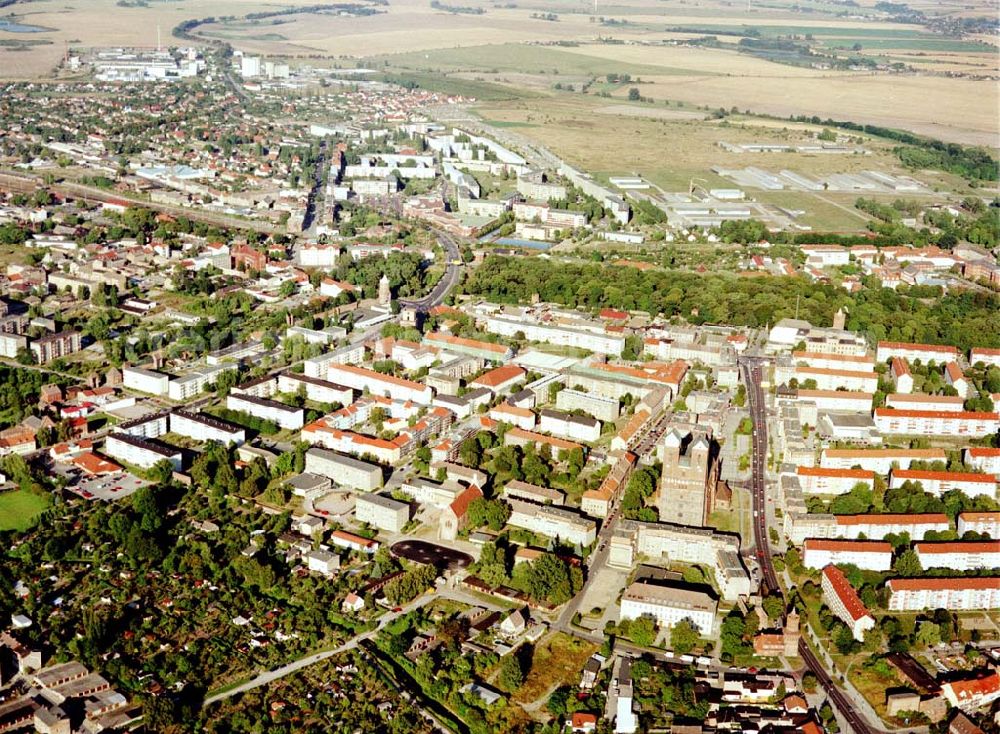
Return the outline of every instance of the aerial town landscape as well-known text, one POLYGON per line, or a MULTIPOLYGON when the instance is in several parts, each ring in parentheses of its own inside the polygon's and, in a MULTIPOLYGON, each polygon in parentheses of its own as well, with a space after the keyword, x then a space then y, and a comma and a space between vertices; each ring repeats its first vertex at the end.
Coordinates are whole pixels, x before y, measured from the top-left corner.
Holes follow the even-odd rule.
POLYGON ((324 5, 298 0, 0 0, 0 733, 243 732, 962 734, 1000 734, 1000 22, 995 2, 831 0, 640 0, 618 5, 562 0, 368 0, 324 5))

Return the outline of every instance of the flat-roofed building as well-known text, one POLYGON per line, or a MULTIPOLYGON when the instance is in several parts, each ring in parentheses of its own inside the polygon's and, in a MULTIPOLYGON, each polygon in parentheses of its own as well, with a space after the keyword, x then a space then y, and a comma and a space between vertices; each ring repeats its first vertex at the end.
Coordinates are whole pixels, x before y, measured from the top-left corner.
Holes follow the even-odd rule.
POLYGON ((882 540, 888 535, 908 534, 914 540, 923 539, 927 532, 948 532, 951 528, 948 516, 942 513, 886 514, 841 515, 789 512, 784 513, 784 532, 793 544, 800 545, 808 538, 835 538, 858 539, 863 536, 869 539, 882 540))
POLYGON ((891 472, 889 487, 893 489, 900 488, 905 482, 919 483, 925 492, 938 496, 953 490, 961 491, 969 497, 985 496, 995 500, 997 491, 997 479, 995 475, 964 472, 931 471, 895 469, 891 472))
POLYGON ((329 379, 328 372, 331 365, 358 364, 364 361, 365 353, 365 347, 363 343, 349 344, 321 355, 304 360, 303 364, 304 374, 308 376, 326 380, 329 379))
POLYGON ((217 382, 221 374, 227 371, 234 371, 238 369, 238 364, 228 362, 213 366, 209 366, 193 370, 186 374, 172 378, 168 384, 168 397, 175 401, 186 401, 202 395, 209 387, 217 382))
POLYGON ((383 478, 382 470, 380 466, 326 449, 313 447, 307 450, 305 456, 305 471, 328 478, 340 485, 363 491, 370 492, 382 486, 383 478))
POLYGON ((855 392, 836 390, 811 390, 799 389, 796 396, 800 402, 814 403, 817 411, 870 412, 872 405, 873 393, 863 392, 855 392))
POLYGON ((146 469, 152 468, 161 461, 165 460, 169 462, 175 471, 180 471, 182 467, 182 452, 178 449, 126 434, 120 433, 112 433, 105 441, 104 452, 109 456, 122 462, 146 469))
POLYGON ((834 565, 828 565, 822 570, 821 583, 824 601, 834 615, 848 626, 855 640, 864 641, 864 635, 876 625, 874 619, 840 569, 834 565))
POLYGON ((654 619, 658 626, 669 628, 682 621, 690 621, 703 637, 710 637, 713 633, 717 608, 717 602, 705 593, 678 587, 654 584, 638 581, 632 583, 622 595, 619 620, 629 620, 647 617, 654 619))
POLYGON ((950 611, 975 610, 991 610, 1000 608, 1000 577, 954 577, 898 578, 889 579, 886 584, 890 594, 887 609, 891 611, 920 611, 930 609, 946 609, 950 611))
POLYGON ((325 380, 291 372, 283 372, 278 376, 277 383, 278 391, 282 393, 296 394, 303 390, 307 399, 315 402, 329 404, 339 404, 344 407, 354 403, 354 389, 325 380))
POLYGON ((937 568, 946 568, 956 571, 968 571, 1000 568, 1000 540, 976 541, 919 542, 914 544, 914 549, 924 569, 937 568))
POLYGON ((298 430, 303 428, 304 422, 304 409, 293 407, 280 402, 264 398, 230 394, 227 398, 226 407, 230 410, 243 412, 260 419, 273 422, 283 429, 290 430, 298 430))
POLYGON ((170 376, 154 370, 137 367, 124 366, 122 372, 123 388, 157 396, 167 396, 170 376))
POLYGON ((66 331, 44 335, 29 342, 29 348, 37 364, 43 364, 53 360, 79 351, 82 347, 81 333, 75 331, 66 331))
POLYGON ((359 522, 366 523, 381 530, 392 533, 399 533, 409 520, 410 512, 410 505, 382 495, 371 493, 367 493, 358 496, 355 505, 355 519, 359 522))
POLYGON ((504 336, 513 337, 521 332, 527 340, 579 348, 594 352, 620 356, 625 347, 625 339, 623 335, 607 333, 603 330, 592 330, 575 326, 536 322, 532 320, 505 316, 495 316, 487 319, 486 328, 488 332, 504 336))
POLYGON ((234 444, 241 445, 246 441, 245 429, 228 422, 205 414, 176 409, 170 416, 170 432, 199 441, 215 441, 224 445, 234 444))
POLYGON ((507 501, 511 508, 511 514, 507 524, 518 527, 553 539, 557 538, 563 541, 584 547, 590 546, 596 540, 596 525, 595 521, 569 509, 552 505, 540 505, 535 503, 509 497, 507 501))
POLYGON ((620 415, 620 401, 616 398, 612 398, 568 388, 558 391, 556 398, 556 406, 561 410, 568 411, 581 410, 602 421, 616 421, 620 415))
POLYGON ((865 570, 886 571, 892 567, 893 548, 888 542, 880 541, 821 539, 807 539, 803 544, 803 565, 808 568, 822 569, 829 565, 851 564, 865 570))

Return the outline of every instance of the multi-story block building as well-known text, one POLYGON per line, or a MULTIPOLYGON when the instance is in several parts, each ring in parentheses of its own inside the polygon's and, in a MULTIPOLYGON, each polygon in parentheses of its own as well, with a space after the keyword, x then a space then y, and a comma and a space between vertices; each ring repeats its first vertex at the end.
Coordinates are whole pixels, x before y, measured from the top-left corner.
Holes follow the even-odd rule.
POLYGON ((884 571, 891 569, 893 550, 889 543, 881 541, 822 539, 809 538, 803 544, 802 562, 806 568, 822 569, 829 565, 851 564, 865 570, 884 571))
POLYGON ((355 519, 359 522, 366 523, 381 530, 392 533, 399 533, 409 520, 410 508, 408 504, 379 494, 367 493, 357 497, 355 505, 355 519))
POLYGON ((220 375, 225 372, 238 370, 238 365, 234 363, 223 363, 213 366, 208 366, 194 370, 184 375, 173 378, 168 382, 168 397, 172 400, 180 402, 187 401, 199 396, 218 381, 220 375))
POLYGON ((504 336, 513 337, 520 332, 528 340, 573 347, 599 353, 620 356, 625 346, 625 339, 623 335, 608 333, 602 328, 593 330, 573 326, 534 321, 528 318, 517 318, 506 316, 494 316, 487 319, 485 328, 488 332, 504 336))
POLYGON ((1000 577, 962 577, 894 578, 887 581, 886 585, 890 593, 888 605, 889 611, 919 611, 929 609, 946 609, 950 611, 975 610, 991 610, 1000 608, 1000 577))
POLYGON ((234 444, 241 445, 246 442, 245 429, 233 424, 205 414, 176 409, 170 416, 170 432, 199 441, 215 441, 224 445, 234 444))
POLYGON ((307 450, 305 456, 305 471, 329 478, 339 485, 367 492, 371 492, 382 486, 383 478, 382 470, 380 466, 332 451, 315 447, 307 450))
POLYGON ((508 521, 509 525, 522 528, 554 539, 558 539, 582 547, 590 546, 596 540, 596 522, 566 508, 550 505, 541 505, 509 497, 507 500, 511 507, 511 515, 508 521))
POLYGON ((505 362, 513 356, 513 349, 504 345, 460 337, 440 332, 430 332, 424 336, 423 343, 453 354, 469 356, 492 362, 505 362))
POLYGON ((359 391, 367 391, 374 395, 379 395, 402 401, 412 401, 421 405, 431 405, 433 398, 432 389, 420 383, 379 373, 372 370, 345 364, 329 364, 324 375, 313 375, 359 391))
POLYGON ((947 462, 946 452, 942 449, 844 449, 824 448, 821 455, 821 466, 833 469, 847 469, 855 467, 882 475, 888 475, 894 466, 908 470, 913 461, 930 462, 947 462))
POLYGON ((540 416, 539 429, 544 432, 578 441, 594 442, 600 439, 601 433, 601 423, 595 419, 554 410, 545 409, 541 411, 540 416))
POLYGON ((964 401, 962 397, 939 395, 928 395, 919 393, 911 394, 894 393, 886 396, 885 407, 890 408, 904 410, 960 412, 964 411, 964 401))
POLYGON ((1000 540, 985 540, 981 541, 919 542, 914 544, 914 549, 924 569, 937 568, 946 568, 956 571, 967 571, 1000 568, 1000 540))
POLYGON ((953 490, 961 491, 970 497, 986 496, 992 498, 996 498, 997 484, 997 476, 990 474, 981 474, 965 472, 954 472, 892 469, 889 486, 894 489, 901 487, 905 482, 919 483, 925 492, 938 496, 953 490))
POLYGON ((865 633, 876 625, 874 619, 840 569, 834 565, 828 565, 823 569, 821 584, 824 601, 834 615, 848 626, 856 640, 863 641, 865 633))
POLYGON ((568 411, 581 410, 602 421, 616 421, 620 415, 620 400, 569 388, 558 391, 556 399, 556 406, 561 410, 568 411))
POLYGON ((862 535, 866 538, 880 540, 891 534, 896 535, 906 533, 914 540, 922 539, 927 532, 948 532, 951 528, 948 515, 941 513, 907 514, 873 514, 851 515, 811 514, 796 512, 785 512, 784 529, 786 535, 793 544, 799 545, 809 538, 834 538, 859 539, 862 535))
POLYGON ((182 454, 180 450, 134 436, 122 433, 113 433, 105 440, 104 453, 114 459, 146 469, 151 468, 161 461, 166 460, 171 464, 175 471, 180 471, 182 467, 182 454))
POLYGON ((81 347, 81 334, 73 330, 45 335, 30 342, 29 348, 37 364, 43 364, 58 358, 80 351, 81 347))
POLYGON ((919 360, 923 363, 927 363, 933 361, 939 364, 957 359, 959 355, 958 351, 955 347, 944 345, 919 344, 884 341, 880 341, 877 346, 876 357, 877 362, 886 362, 892 358, 897 357, 911 362, 919 360))
POLYGON ((302 363, 305 376, 338 382, 337 380, 328 377, 329 368, 333 365, 341 365, 358 364, 364 361, 365 349, 363 342, 344 346, 327 353, 307 359, 302 363))
POLYGON ((655 619, 658 626, 670 628, 682 621, 690 621, 703 637, 710 637, 713 633, 717 608, 717 602, 705 593, 676 587, 651 584, 637 581, 632 583, 623 593, 620 609, 620 620, 629 620, 647 617, 655 619))
POLYGON ((123 386, 127 389, 157 396, 167 396, 170 377, 163 373, 149 369, 137 367, 125 366, 122 371, 123 386))
POLYGON ((272 422, 283 429, 292 430, 302 429, 304 424, 304 410, 287 405, 283 403, 265 398, 258 398, 250 396, 229 394, 227 398, 226 406, 230 410, 243 412, 260 419, 272 422))
POLYGON ((957 532, 960 538, 967 532, 971 531, 988 535, 992 538, 996 539, 1000 538, 1000 512, 961 512, 957 518, 957 532))
POLYGON ((1000 430, 1000 415, 995 412, 978 412, 966 411, 958 412, 936 411, 898 410, 888 408, 875 408, 874 419, 876 427, 881 433, 893 435, 924 435, 933 436, 984 437, 1000 430))
POLYGON ((1000 448, 980 447, 971 447, 964 450, 964 460, 966 464, 980 471, 993 474, 1000 474, 1000 448))
POLYGON ((796 473, 801 484, 802 491, 807 494, 843 494, 849 492, 858 484, 863 484, 870 488, 874 485, 875 473, 861 469, 838 469, 818 467, 797 466, 796 473))
POLYGON ((330 381, 312 377, 303 374, 284 372, 277 377, 277 388, 280 393, 295 394, 304 391, 306 398, 314 402, 347 406, 353 404, 355 393, 353 389, 330 381))

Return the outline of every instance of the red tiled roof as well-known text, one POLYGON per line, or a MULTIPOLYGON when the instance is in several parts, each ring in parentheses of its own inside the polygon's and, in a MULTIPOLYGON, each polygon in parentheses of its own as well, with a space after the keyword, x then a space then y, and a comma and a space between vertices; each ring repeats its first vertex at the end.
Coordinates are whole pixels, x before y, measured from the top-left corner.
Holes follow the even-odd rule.
POLYGON ((887 583, 891 591, 951 590, 963 590, 967 589, 980 590, 991 590, 1000 587, 1000 577, 931 577, 927 578, 898 578, 890 579, 887 583))
POLYGON ((993 671, 992 673, 983 677, 967 680, 959 680, 946 683, 942 687, 949 687, 958 701, 966 701, 993 694, 1000 690, 1000 673, 993 671))
POLYGON ((957 349, 953 346, 947 345, 935 345, 916 343, 895 342, 889 341, 878 341, 878 348, 919 350, 922 351, 931 351, 943 353, 957 353, 957 349))
POLYGON ((479 487, 475 485, 471 485, 456 497, 449 506, 456 518, 462 518, 466 513, 471 503, 475 500, 483 496, 483 494, 479 487))
POLYGON ((831 539, 809 538, 804 541, 804 549, 808 550, 831 551, 886 553, 892 553, 892 546, 888 542, 864 540, 839 540, 831 539))
POLYGON ((867 609, 861 601, 857 594, 840 569, 831 564, 825 567, 821 573, 828 579, 833 590, 853 620, 856 621, 870 615, 867 609))
POLYGON ((927 418, 947 418, 967 420, 996 420, 999 414, 995 412, 971 411, 955 411, 957 412, 943 411, 909 410, 902 409, 882 408, 875 408, 875 416, 898 417, 927 418))
POLYGON ((949 517, 943 513, 923 513, 921 514, 884 514, 836 515, 836 524, 841 525, 851 525, 873 523, 887 525, 899 524, 904 525, 908 524, 912 525, 938 523, 949 524, 949 517))
POLYGON ((986 484, 994 484, 998 481, 995 475, 964 472, 956 472, 936 471, 914 470, 894 469, 892 475, 901 479, 918 481, 927 480, 972 482, 986 484))
POLYGON ((873 480, 876 472, 858 469, 842 469, 819 467, 797 466, 797 475, 802 476, 827 477, 836 478, 847 478, 866 479, 873 480))
POLYGON ((1000 540, 987 540, 983 541, 964 541, 942 542, 917 542, 913 547, 920 553, 968 553, 972 554, 985 552, 992 553, 1000 553, 1000 540))
POLYGON ((525 370, 515 365, 505 365, 494 369, 473 380, 472 384, 481 385, 487 387, 496 387, 504 384, 510 381, 517 379, 526 374, 525 370))

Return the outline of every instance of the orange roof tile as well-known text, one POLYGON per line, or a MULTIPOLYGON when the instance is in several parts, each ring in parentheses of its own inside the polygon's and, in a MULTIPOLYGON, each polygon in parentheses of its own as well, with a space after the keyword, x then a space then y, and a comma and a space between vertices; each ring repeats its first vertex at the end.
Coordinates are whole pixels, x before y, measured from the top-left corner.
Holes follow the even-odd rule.
POLYGON ((841 570, 832 564, 825 567, 821 573, 828 579, 833 590, 852 619, 856 621, 870 615, 867 609, 841 570))
POLYGON ((947 515, 943 513, 895 514, 881 514, 835 515, 837 525, 877 524, 886 525, 901 525, 938 524, 942 523, 948 526, 949 520, 947 515))
POLYGON ((496 387, 517 379, 526 374, 525 370, 515 365, 505 365, 489 371, 472 381, 472 384, 479 385, 486 387, 496 387))
POLYGON ((891 591, 953 590, 991 590, 1000 587, 1000 577, 930 577, 926 578, 894 578, 886 581, 891 591))
POLYGON ((852 552, 892 553, 892 546, 888 542, 865 540, 845 540, 810 538, 805 540, 803 545, 806 550, 813 550, 837 552, 837 551, 852 552))
POLYGON ((991 474, 982 474, 966 472, 956 472, 913 470, 895 469, 892 473, 893 477, 897 477, 901 479, 919 481, 927 480, 973 482, 974 483, 995 484, 997 480, 996 476, 991 474))
POLYGON ((840 469, 819 467, 797 466, 797 475, 802 476, 828 477, 843 478, 869 479, 873 480, 875 476, 875 472, 866 470, 854 469, 840 469))
POLYGON ((883 416, 890 417, 935 418, 970 420, 997 420, 1000 416, 995 412, 971 411, 935 411, 882 408, 876 408, 874 412, 877 417, 883 416))

